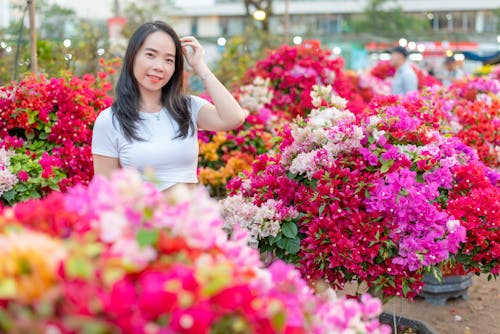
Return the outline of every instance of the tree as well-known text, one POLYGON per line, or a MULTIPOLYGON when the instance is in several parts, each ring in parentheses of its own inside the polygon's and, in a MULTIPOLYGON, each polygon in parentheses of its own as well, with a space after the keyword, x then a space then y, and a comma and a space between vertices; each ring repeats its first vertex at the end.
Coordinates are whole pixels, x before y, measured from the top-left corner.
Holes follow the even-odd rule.
MULTIPOLYGON (((86 73, 96 73, 99 65, 98 60, 100 56, 97 51, 101 48, 107 51, 108 39, 106 23, 82 19, 78 17, 72 9, 50 3, 46 0, 36 0, 37 20, 39 22, 37 48, 39 72, 51 76, 60 76, 62 71, 69 70, 78 75, 86 73), (66 48, 63 44, 64 39, 71 39, 71 46, 66 48)), ((29 42, 28 29, 23 29, 23 34, 19 36, 21 21, 13 22, 9 27, 0 32, 0 41, 4 41, 9 47, 10 52, 5 48, 0 48, 0 85, 11 81, 14 77, 14 73, 22 74, 29 72, 29 42), (19 42, 19 58, 16 65, 16 50, 19 42)), ((17 5, 17 9, 24 10, 23 6, 17 5)))
POLYGON ((414 15, 404 13, 402 9, 399 5, 395 4, 396 0, 370 0, 362 15, 353 18, 352 25, 354 32, 359 33, 368 33, 382 37, 397 38, 414 34, 422 33, 430 29, 428 23, 424 17, 418 17, 414 15))
POLYGON ((263 11, 266 15, 265 19, 261 21, 262 23, 262 30, 268 35, 270 31, 269 26, 269 20, 273 13, 272 8, 273 0, 244 0, 245 9, 247 18, 249 21, 253 21, 253 12, 258 11, 263 11))
POLYGON ((126 18, 126 23, 123 32, 124 38, 129 39, 133 32, 143 23, 155 20, 159 17, 164 21, 168 20, 169 16, 168 14, 169 10, 173 8, 172 0, 162 1, 155 0, 157 1, 145 1, 140 4, 133 2, 128 2, 121 14, 126 18))

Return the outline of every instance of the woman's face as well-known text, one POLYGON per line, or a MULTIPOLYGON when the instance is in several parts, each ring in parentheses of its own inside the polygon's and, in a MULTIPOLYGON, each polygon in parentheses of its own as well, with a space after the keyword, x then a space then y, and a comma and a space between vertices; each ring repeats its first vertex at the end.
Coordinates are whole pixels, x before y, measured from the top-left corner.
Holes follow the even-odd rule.
POLYGON ((133 73, 138 84, 141 97, 145 94, 157 93, 161 94, 161 90, 169 81, 175 70, 175 64, 176 48, 172 37, 163 31, 156 31, 148 36, 134 58, 133 73))

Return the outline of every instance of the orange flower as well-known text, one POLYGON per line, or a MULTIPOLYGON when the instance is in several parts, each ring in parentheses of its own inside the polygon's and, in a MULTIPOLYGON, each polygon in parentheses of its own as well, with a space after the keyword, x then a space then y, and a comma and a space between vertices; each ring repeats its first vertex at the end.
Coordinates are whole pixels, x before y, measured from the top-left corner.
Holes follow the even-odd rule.
POLYGON ((215 186, 220 185, 224 183, 224 177, 220 170, 216 170, 208 168, 201 168, 198 175, 200 182, 204 185, 210 185, 215 186))
POLYGON ((51 238, 41 233, 24 230, 20 228, 8 227, 3 235, 0 235, 0 266, 0 299, 16 299, 23 303, 30 303, 36 301, 52 287, 56 282, 57 269, 60 262, 66 255, 66 251, 61 242, 51 238))
POLYGON ((200 143, 199 149, 200 151, 200 155, 205 159, 209 161, 216 161, 220 158, 219 157, 217 153, 217 146, 214 142, 211 142, 207 143, 200 143))
POLYGON ((246 161, 235 157, 231 157, 228 161, 226 166, 224 168, 223 166, 222 174, 225 180, 226 181, 231 178, 236 176, 240 173, 246 170, 250 171, 251 165, 246 161))

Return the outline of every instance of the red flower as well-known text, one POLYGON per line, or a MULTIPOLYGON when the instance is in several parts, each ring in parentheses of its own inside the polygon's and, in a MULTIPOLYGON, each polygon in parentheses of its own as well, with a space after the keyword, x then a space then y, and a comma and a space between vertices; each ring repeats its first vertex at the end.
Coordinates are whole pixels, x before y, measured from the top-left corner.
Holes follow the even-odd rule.
POLYGON ((25 171, 19 171, 17 175, 18 179, 22 182, 26 182, 29 178, 29 174, 25 171))

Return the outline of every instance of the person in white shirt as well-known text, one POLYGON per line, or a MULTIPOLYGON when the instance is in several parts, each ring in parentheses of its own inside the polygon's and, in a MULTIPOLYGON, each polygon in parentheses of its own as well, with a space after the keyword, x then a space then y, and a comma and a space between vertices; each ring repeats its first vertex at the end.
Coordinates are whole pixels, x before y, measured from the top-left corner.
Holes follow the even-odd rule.
POLYGON ((418 80, 417 76, 415 72, 409 63, 408 59, 409 53, 404 47, 399 46, 392 49, 391 56, 391 65, 396 68, 396 73, 393 79, 392 86, 392 94, 405 96, 410 92, 418 91, 418 80))
POLYGON ((130 39, 123 62, 122 68, 116 87, 116 97, 112 106, 100 113, 96 120, 93 131, 92 148, 95 174, 109 176, 112 171, 119 168, 132 168, 138 170, 146 180, 151 170, 159 190, 165 192, 177 184, 197 183, 198 142, 196 130, 225 131, 239 127, 245 121, 245 114, 235 99, 210 70, 203 59, 204 50, 198 41, 192 36, 180 38, 171 26, 161 20, 143 24, 134 33, 130 39), (213 101, 213 105, 198 97, 185 95, 183 87, 184 60, 201 79, 207 92, 213 101))
POLYGON ((454 56, 450 56, 445 58, 444 65, 445 67, 443 72, 441 75, 441 79, 445 87, 449 87, 453 82, 461 79, 465 76, 464 72, 457 66, 456 58, 455 60, 454 56))

